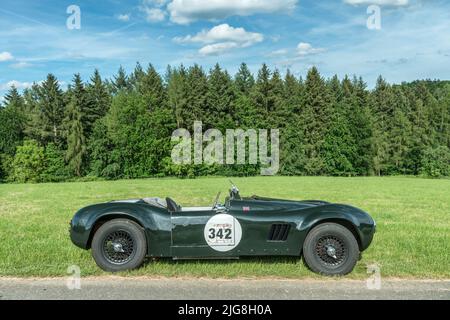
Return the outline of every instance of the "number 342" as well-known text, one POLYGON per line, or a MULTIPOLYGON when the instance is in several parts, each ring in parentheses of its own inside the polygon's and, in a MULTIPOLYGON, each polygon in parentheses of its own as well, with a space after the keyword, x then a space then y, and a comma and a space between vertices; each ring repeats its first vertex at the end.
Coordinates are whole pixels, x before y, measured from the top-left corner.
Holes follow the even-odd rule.
POLYGON ((215 239, 215 238, 231 240, 232 239, 231 235, 232 231, 230 228, 224 228, 226 229, 220 228, 221 229, 210 228, 209 231, 209 239, 215 239))

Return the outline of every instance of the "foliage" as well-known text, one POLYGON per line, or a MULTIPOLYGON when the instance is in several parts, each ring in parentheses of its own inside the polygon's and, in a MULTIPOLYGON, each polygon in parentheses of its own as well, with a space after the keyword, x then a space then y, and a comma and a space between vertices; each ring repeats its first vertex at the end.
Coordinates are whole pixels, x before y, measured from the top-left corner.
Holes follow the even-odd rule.
POLYGON ((129 75, 122 66, 112 79, 104 80, 97 69, 85 84, 78 74, 66 90, 62 90, 56 77, 50 73, 44 82, 35 84, 21 93, 13 87, 5 96, 4 106, 0 108, 0 157, 1 161, 0 179, 19 181, 62 181, 73 178, 96 177, 111 179, 162 176, 191 177, 209 175, 247 176, 260 174, 259 165, 175 165, 170 161, 172 132, 178 128, 186 128, 193 135, 193 121, 203 121, 203 130, 217 128, 224 134, 226 129, 280 129, 280 175, 333 175, 337 176, 404 175, 449 176, 446 153, 450 146, 450 86, 449 82, 428 80, 392 85, 380 77, 373 90, 368 90, 362 78, 324 78, 315 67, 309 69, 305 81, 288 71, 284 75, 277 69, 272 70, 265 64, 253 75, 244 62, 233 77, 218 64, 206 72, 200 65, 169 67, 162 77, 151 64, 144 68, 138 63, 129 75), (38 174, 22 173, 24 164, 16 170, 14 162, 6 159, 14 159, 24 140, 34 140, 44 151, 44 167, 38 174))
POLYGON ((65 159, 65 155, 64 151, 60 150, 55 144, 51 143, 45 147, 44 155, 45 157, 45 168, 42 172, 40 176, 40 181, 45 182, 61 182, 70 179, 72 175, 68 166, 66 166, 65 159))
POLYGON ((422 162, 421 173, 426 176, 433 177, 437 178, 445 176, 450 176, 450 149, 444 146, 441 146, 436 148, 427 148, 423 154, 422 158, 422 162))
POLYGON ((40 182, 41 175, 45 169, 45 159, 44 148, 38 145, 37 141, 31 140, 26 140, 22 146, 17 147, 17 151, 13 161, 13 165, 12 180, 22 183, 27 182, 40 182))

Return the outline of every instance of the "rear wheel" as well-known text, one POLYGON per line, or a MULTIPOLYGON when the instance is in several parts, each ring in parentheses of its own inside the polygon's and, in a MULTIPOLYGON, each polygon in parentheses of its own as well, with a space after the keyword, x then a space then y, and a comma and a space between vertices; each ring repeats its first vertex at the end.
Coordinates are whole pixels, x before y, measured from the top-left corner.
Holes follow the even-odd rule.
POLYGON ((303 245, 303 256, 305 264, 314 272, 326 275, 344 275, 350 273, 356 265, 360 253, 358 243, 351 231, 339 224, 333 223, 323 223, 313 228, 308 234, 303 245))
POLYGON ((114 219, 103 224, 95 233, 92 242, 92 254, 95 261, 100 268, 106 271, 114 272, 132 269, 139 267, 144 261, 147 251, 147 246, 145 234, 143 230, 139 225, 132 221, 127 219, 114 219))

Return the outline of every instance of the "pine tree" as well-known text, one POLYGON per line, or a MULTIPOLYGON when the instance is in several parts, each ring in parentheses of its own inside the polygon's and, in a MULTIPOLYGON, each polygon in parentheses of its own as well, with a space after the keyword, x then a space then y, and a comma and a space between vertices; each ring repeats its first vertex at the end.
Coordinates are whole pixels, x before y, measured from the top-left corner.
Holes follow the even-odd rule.
POLYGON ((438 102, 439 106, 437 112, 437 120, 436 122, 437 128, 436 128, 438 140, 438 144, 441 145, 446 146, 450 149, 450 84, 446 84, 443 88, 438 91, 438 102))
POLYGON ((24 136, 24 131, 26 120, 24 113, 24 100, 17 90, 13 85, 5 95, 5 99, 4 100, 5 106, 0 108, 0 154, 6 153, 11 156, 15 154, 16 147, 22 143, 24 136))
POLYGON ((115 94, 117 94, 122 91, 126 91, 130 90, 132 85, 131 84, 127 75, 124 68, 121 65, 120 67, 117 74, 114 78, 111 84, 111 91, 115 94))
POLYGON ((107 86, 103 81, 97 68, 94 73, 90 79, 90 82, 86 89, 87 91, 88 98, 90 102, 92 110, 92 123, 105 116, 108 111, 110 107, 111 102, 111 98, 108 91, 107 86))
MULTIPOLYGON (((139 90, 140 82, 141 84, 143 77, 144 79, 145 74, 144 70, 139 62, 137 62, 134 70, 131 74, 128 80, 128 85, 135 90, 139 90)), ((122 76, 121 74, 121 77, 123 77, 124 73, 124 71, 122 76)))
POLYGON ((342 86, 337 76, 335 76, 327 83, 331 93, 333 94, 330 112, 330 122, 324 142, 323 150, 323 155, 326 166, 326 173, 330 175, 336 175, 340 176, 351 175, 355 175, 355 171, 352 162, 355 156, 356 143, 352 134, 349 121, 349 113, 348 109, 352 102, 350 97, 352 89, 348 78, 345 78, 342 86))
POLYGON ((37 100, 35 106, 37 109, 30 125, 33 127, 30 129, 36 137, 40 143, 45 145, 50 142, 52 142, 61 147, 64 142, 63 122, 65 110, 63 91, 60 88, 58 81, 54 75, 48 74, 47 79, 41 84, 35 87, 37 100))
POLYGON ((267 65, 264 63, 258 73, 257 79, 254 88, 252 92, 253 99, 259 110, 265 114, 267 114, 271 108, 270 99, 270 95, 272 87, 271 78, 271 72, 267 65))
POLYGON ((366 88, 367 86, 363 79, 354 77, 351 83, 347 76, 343 81, 342 85, 343 89, 343 102, 346 109, 349 127, 355 144, 354 153, 348 157, 357 175, 369 175, 373 173, 373 160, 374 156, 373 141, 373 120, 368 102, 368 93, 366 88))
POLYGON ((26 111, 24 109, 24 100, 15 86, 12 86, 6 94, 5 93, 4 100, 4 107, 11 108, 13 108, 18 111, 22 112, 26 111))
POLYGON ((389 174, 391 147, 389 139, 389 133, 392 126, 392 121, 394 114, 394 108, 395 102, 392 87, 381 77, 379 77, 375 89, 371 95, 371 106, 374 117, 374 169, 377 175, 384 175, 389 174))
POLYGON ((305 88, 304 105, 301 111, 301 118, 303 131, 303 143, 306 160, 305 169, 305 173, 311 175, 319 175, 324 173, 325 169, 325 161, 322 152, 324 144, 324 139, 327 133, 330 120, 331 98, 328 89, 318 71, 316 67, 309 70, 305 84, 305 88))
POLYGON ((209 111, 207 105, 206 97, 207 99, 208 88, 207 77, 203 69, 198 65, 196 64, 188 69, 186 81, 187 89, 187 103, 185 107, 182 111, 184 119, 188 126, 192 127, 194 121, 202 121, 206 120, 206 116, 209 111))
POLYGON ((392 166, 390 173, 393 174, 408 174, 408 167, 407 158, 410 149, 411 125, 404 111, 398 108, 394 111, 394 115, 392 120, 393 124, 390 133, 390 148, 392 153, 391 156, 390 166, 392 166))
POLYGON ((75 175, 81 176, 84 171, 86 159, 86 128, 90 128, 93 124, 87 112, 88 111, 89 100, 83 84, 80 75, 76 74, 73 81, 73 86, 70 93, 70 101, 67 113, 67 129, 68 133, 67 138, 67 148, 66 159, 70 167, 75 175))
POLYGON ((432 129, 430 125, 430 116, 428 108, 432 98, 428 89, 423 82, 418 82, 411 92, 409 92, 408 96, 410 104, 410 108, 411 112, 409 118, 412 127, 411 128, 412 133, 411 138, 411 145, 408 157, 408 164, 412 173, 418 175, 421 169, 421 164, 424 151, 432 145, 433 139, 432 129))
POLYGON ((258 73, 257 79, 250 94, 251 99, 254 110, 254 117, 251 121, 254 123, 254 127, 263 128, 267 128, 269 124, 269 114, 273 109, 273 97, 272 92, 273 84, 271 81, 271 72, 267 65, 264 63, 258 73))
POLYGON ((207 106, 208 110, 206 122, 205 124, 207 128, 217 128, 221 130, 234 127, 234 122, 235 92, 231 78, 227 72, 222 70, 217 63, 214 68, 210 72, 208 78, 207 106))
POLYGON ((271 89, 269 95, 269 117, 268 126, 272 128, 280 128, 285 126, 284 116, 284 112, 285 104, 284 99, 285 89, 283 80, 278 70, 275 70, 272 75, 270 82, 271 89))
POLYGON ((164 86, 163 80, 153 66, 150 63, 147 69, 140 78, 140 80, 138 83, 138 92, 145 97, 149 107, 147 108, 150 110, 154 110, 158 108, 163 108, 167 106, 167 94, 166 89, 164 86))
POLYGON ((302 175, 304 171, 305 162, 303 144, 302 145, 303 135, 303 131, 302 124, 300 120, 300 112, 302 105, 303 95, 299 81, 292 74, 288 69, 284 80, 283 101, 283 105, 281 109, 278 109, 279 121, 280 121, 279 126, 281 128, 280 141, 280 173, 284 175, 302 175))
POLYGON ((170 107, 172 111, 175 116, 177 128, 186 128, 187 124, 186 120, 184 116, 184 110, 187 109, 188 99, 187 73, 182 64, 179 68, 168 68, 167 74, 166 76, 168 84, 168 102, 170 107))
POLYGON ((246 95, 248 95, 251 91, 255 83, 254 77, 253 76, 245 63, 242 63, 239 68, 238 72, 235 76, 235 78, 234 82, 237 89, 239 93, 246 95))

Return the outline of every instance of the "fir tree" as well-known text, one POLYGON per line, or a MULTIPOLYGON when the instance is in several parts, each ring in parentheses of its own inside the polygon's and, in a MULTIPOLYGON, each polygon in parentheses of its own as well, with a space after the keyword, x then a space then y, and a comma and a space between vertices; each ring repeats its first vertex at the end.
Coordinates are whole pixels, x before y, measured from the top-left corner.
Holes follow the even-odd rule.
POLYGON ((188 99, 187 72, 182 65, 180 68, 169 69, 166 76, 168 84, 168 102, 170 107, 172 111, 175 116, 177 128, 186 128, 187 124, 186 120, 184 116, 184 110, 187 109, 188 99))
POLYGON ((222 70, 217 63, 214 68, 210 72, 208 78, 207 106, 208 110, 206 122, 206 126, 209 128, 218 128, 222 130, 235 126, 233 122, 235 102, 235 93, 232 80, 228 73, 222 70))
POLYGON ((67 138, 67 148, 66 159, 70 168, 76 176, 81 176, 84 171, 86 151, 86 129, 92 125, 91 120, 86 111, 89 101, 79 74, 75 74, 73 82, 73 86, 70 93, 70 101, 67 112, 67 129, 68 133, 67 138))
POLYGON ((118 94, 119 92, 124 91, 130 90, 132 85, 131 84, 127 75, 124 68, 121 65, 116 76, 115 74, 113 81, 111 83, 111 89, 114 94, 118 94))
POLYGON ((87 87, 88 100, 89 99, 92 109, 92 123, 105 116, 108 111, 110 107, 111 102, 111 98, 108 91, 107 86, 103 81, 97 68, 94 73, 90 79, 90 83, 87 87))
POLYGON ((26 121, 24 110, 24 100, 17 90, 14 86, 9 89, 4 98, 5 107, 0 107, 0 154, 4 153, 13 156, 17 147, 22 143, 24 136, 24 132, 26 121))
POLYGON ((153 110, 167 106, 167 97, 166 88, 164 87, 163 80, 151 63, 144 74, 142 75, 138 84, 138 92, 145 97, 148 104, 148 109, 153 110))
POLYGON ((15 86, 12 86, 7 92, 4 97, 4 107, 11 108, 13 108, 18 111, 22 112, 26 111, 24 109, 24 100, 15 86))
POLYGON ((63 92, 60 88, 58 81, 54 75, 48 74, 47 78, 43 83, 36 87, 36 93, 37 97, 36 106, 37 109, 31 125, 34 126, 32 130, 39 142, 45 144, 52 142, 59 146, 63 144, 64 135, 63 128, 63 122, 65 110, 65 106, 63 92))
POLYGON ((251 91, 255 83, 254 77, 253 76, 245 63, 242 63, 239 68, 238 72, 235 76, 235 85, 239 93, 246 95, 248 95, 251 91))
POLYGON ((308 73, 305 85, 304 105, 301 111, 301 118, 303 131, 303 143, 306 160, 305 169, 306 174, 313 175, 319 175, 325 172, 325 162, 322 151, 326 134, 328 129, 331 111, 331 99, 325 82, 320 75, 317 69, 314 66, 308 73))

